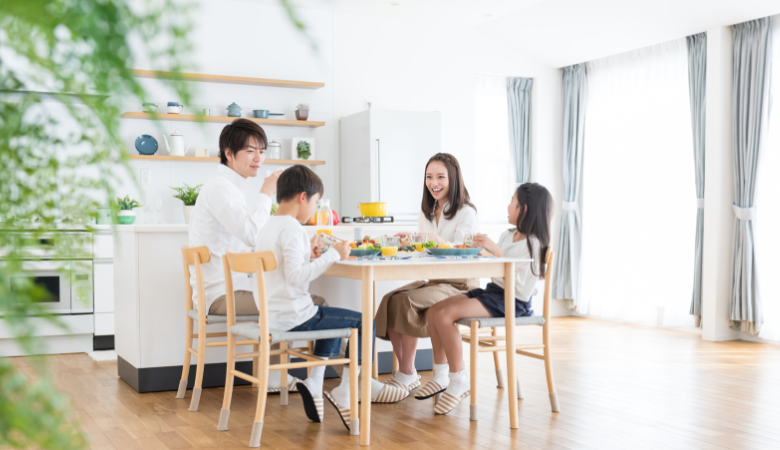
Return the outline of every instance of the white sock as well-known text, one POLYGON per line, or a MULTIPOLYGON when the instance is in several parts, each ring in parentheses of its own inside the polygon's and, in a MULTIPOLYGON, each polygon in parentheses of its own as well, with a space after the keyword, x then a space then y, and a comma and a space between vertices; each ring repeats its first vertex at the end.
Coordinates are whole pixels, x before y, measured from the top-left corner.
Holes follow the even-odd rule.
MULTIPOLYGON (((315 397, 322 397, 322 393, 324 377, 324 374, 327 366, 316 366, 312 367, 310 375, 304 381, 312 396, 315 397)), ((329 359, 326 357, 321 357, 321 359, 325 360, 329 359)))
MULTIPOLYGON (((380 382, 375 379, 371 378, 371 397, 372 401, 377 398, 382 389, 385 387, 385 384, 380 382)), ((360 397, 362 389, 359 384, 359 398, 363 399, 360 397)), ((364 375, 361 373, 360 378, 364 375)))
POLYGON ((464 369, 458 372, 449 372, 449 380, 450 382, 446 392, 456 397, 460 397, 464 393, 470 389, 470 385, 469 378, 464 369))
MULTIPOLYGON (((270 371, 269 377, 268 388, 278 388, 282 387, 281 382, 281 372, 277 370, 270 371)), ((287 377, 287 381, 286 385, 288 386, 293 381, 293 377, 288 373, 287 377)))
POLYGON ((400 382, 405 385, 409 385, 416 381, 418 376, 416 370, 410 375, 404 373, 399 370, 393 376, 394 379, 400 382))
POLYGON ((449 376, 449 366, 447 362, 443 364, 434 364, 434 375, 433 380, 443 387, 447 387, 450 381, 449 376))
MULTIPOLYGON (((333 389, 330 393, 332 397, 338 405, 342 407, 349 408, 350 404, 350 395, 349 384, 350 380, 349 367, 345 365, 343 369, 340 385, 333 389)), ((358 368, 358 373, 360 370, 358 368)))

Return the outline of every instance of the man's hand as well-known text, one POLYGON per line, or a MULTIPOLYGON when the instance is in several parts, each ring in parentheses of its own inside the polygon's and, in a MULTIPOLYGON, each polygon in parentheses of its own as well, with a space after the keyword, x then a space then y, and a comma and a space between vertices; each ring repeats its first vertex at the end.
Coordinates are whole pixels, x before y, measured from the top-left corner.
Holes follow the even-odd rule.
POLYGON ((321 256, 323 247, 323 243, 319 241, 318 236, 320 235, 316 234, 311 238, 311 252, 310 259, 314 259, 321 256))
POLYGON ((277 181, 283 170, 279 170, 270 174, 266 177, 260 190, 260 192, 269 196, 269 197, 277 193, 277 181))
POLYGON ((332 250, 336 250, 339 254, 341 260, 346 260, 349 256, 351 249, 349 246, 349 242, 345 241, 342 241, 335 244, 331 247, 332 250))

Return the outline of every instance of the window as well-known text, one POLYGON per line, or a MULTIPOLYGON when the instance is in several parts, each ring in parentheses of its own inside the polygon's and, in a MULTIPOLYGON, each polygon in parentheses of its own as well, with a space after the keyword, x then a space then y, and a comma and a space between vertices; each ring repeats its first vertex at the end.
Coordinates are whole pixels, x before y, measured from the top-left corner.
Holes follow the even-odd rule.
POLYGON ((675 41, 617 55, 588 63, 588 108, 586 114, 583 185, 583 210, 582 291, 578 311, 584 314, 630 322, 661 326, 693 327, 693 318, 689 314, 693 285, 696 214, 697 209, 688 87, 686 40, 675 41))
POLYGON ((780 111, 778 107, 780 99, 780 16, 776 16, 773 37, 771 95, 768 142, 759 161, 755 195, 756 213, 755 227, 757 248, 756 247, 758 289, 764 312, 764 322, 759 337, 771 340, 780 340, 780 267, 780 211, 777 207, 780 190, 780 179, 777 175, 780 170, 780 111))
POLYGON ((511 168, 508 137, 508 119, 506 91, 506 77, 500 76, 478 75, 476 85, 475 122, 476 185, 472 193, 472 201, 477 207, 480 221, 484 223, 505 223, 507 219, 507 207, 513 193, 514 183, 510 183, 510 172, 511 168))

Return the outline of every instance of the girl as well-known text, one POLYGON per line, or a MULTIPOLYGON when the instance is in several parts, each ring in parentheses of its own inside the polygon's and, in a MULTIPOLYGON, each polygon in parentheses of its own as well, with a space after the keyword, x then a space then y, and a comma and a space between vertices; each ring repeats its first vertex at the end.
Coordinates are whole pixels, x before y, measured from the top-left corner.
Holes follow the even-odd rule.
MULTIPOLYGON (((504 278, 493 278, 485 289, 475 289, 463 294, 457 295, 438 303, 430 308, 427 315, 435 359, 434 376, 414 397, 421 400, 445 391, 435 408, 435 414, 446 414, 456 407, 459 402, 469 395, 469 379, 463 364, 461 335, 454 323, 464 318, 504 317, 504 278)), ((532 315, 531 298, 536 292, 536 280, 544 278, 546 271, 545 256, 549 247, 552 198, 547 189, 536 183, 525 183, 518 187, 508 207, 508 220, 517 227, 501 233, 498 245, 482 234, 474 238, 474 245, 485 249, 498 257, 531 259, 534 261, 516 264, 515 301, 517 317, 532 315)))
MULTIPOLYGON (((387 383, 410 390, 420 387, 420 377, 416 372, 414 364, 418 337, 430 337, 426 310, 438 302, 478 286, 478 280, 451 279, 419 281, 407 285, 384 296, 379 306, 375 320, 377 337, 391 341, 399 363, 399 369, 387 383)), ((427 235, 427 240, 439 243, 451 242, 461 245, 466 234, 478 232, 477 212, 469 197, 457 159, 450 154, 440 153, 431 157, 426 166, 421 209, 418 221, 418 232, 427 235)), ((405 237, 411 233, 399 233, 395 236, 405 237)))

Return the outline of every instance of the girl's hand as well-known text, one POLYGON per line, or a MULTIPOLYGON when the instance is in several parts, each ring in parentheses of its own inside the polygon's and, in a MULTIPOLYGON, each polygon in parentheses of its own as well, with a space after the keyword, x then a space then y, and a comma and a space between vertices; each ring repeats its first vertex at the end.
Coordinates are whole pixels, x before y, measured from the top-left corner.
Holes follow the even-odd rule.
POLYGON ((473 244, 475 247, 484 248, 484 249, 498 257, 504 256, 500 249, 498 245, 490 239, 487 235, 480 234, 473 237, 473 244))

